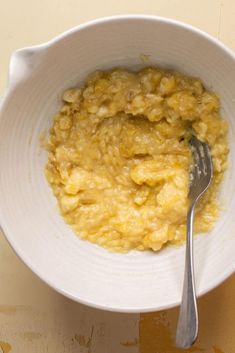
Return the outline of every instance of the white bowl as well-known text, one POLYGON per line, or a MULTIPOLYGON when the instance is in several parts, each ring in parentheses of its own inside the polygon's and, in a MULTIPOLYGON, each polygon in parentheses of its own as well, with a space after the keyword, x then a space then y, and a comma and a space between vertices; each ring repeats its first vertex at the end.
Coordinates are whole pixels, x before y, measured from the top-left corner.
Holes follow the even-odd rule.
POLYGON ((235 270, 235 138, 235 100, 235 55, 216 39, 190 26, 174 21, 157 17, 133 15, 112 17, 96 20, 77 27, 59 36, 46 44, 19 50, 12 55, 10 63, 9 84, 1 109, 0 130, 0 191, 0 222, 6 236, 12 246, 21 259, 43 280, 59 292, 79 302, 102 309, 127 312, 140 312, 157 310, 174 306, 180 303, 184 262, 184 247, 168 247, 159 253, 143 252, 131 252, 124 255, 111 253, 86 241, 80 240, 64 222, 57 210, 56 201, 44 176, 44 167, 47 155, 40 147, 39 137, 41 133, 47 130, 51 122, 51 118, 60 105, 60 94, 65 88, 82 83, 87 74, 95 70, 123 66, 131 68, 143 65, 142 59, 147 55, 148 60, 145 65, 153 64, 176 69, 190 75, 199 77, 221 96, 224 117, 229 121, 230 149, 230 165, 223 184, 220 197, 223 211, 212 233, 195 237, 195 266, 197 295, 205 293, 226 279, 235 270))

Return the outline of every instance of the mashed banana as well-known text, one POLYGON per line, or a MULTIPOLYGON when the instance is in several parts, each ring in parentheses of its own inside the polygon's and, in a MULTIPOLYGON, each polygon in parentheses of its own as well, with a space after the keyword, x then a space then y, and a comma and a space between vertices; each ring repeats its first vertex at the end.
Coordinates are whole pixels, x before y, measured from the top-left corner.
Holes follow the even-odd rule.
POLYGON ((154 68, 147 68, 138 72, 117 69, 107 72, 96 72, 88 78, 83 88, 73 88, 64 92, 63 98, 64 104, 59 113, 55 115, 48 143, 48 160, 45 171, 48 180, 58 200, 61 213, 66 221, 81 238, 89 240, 113 251, 123 252, 133 249, 143 250, 147 249, 160 250, 164 244, 171 243, 178 244, 185 240, 186 230, 186 216, 188 207, 189 169, 192 159, 191 152, 188 143, 189 131, 192 127, 199 138, 208 142, 213 157, 214 175, 212 184, 196 209, 195 232, 205 232, 210 230, 218 216, 217 191, 225 170, 228 151, 227 138, 227 124, 221 117, 219 112, 220 104, 217 95, 205 89, 200 80, 184 76, 178 73, 165 71, 154 68))

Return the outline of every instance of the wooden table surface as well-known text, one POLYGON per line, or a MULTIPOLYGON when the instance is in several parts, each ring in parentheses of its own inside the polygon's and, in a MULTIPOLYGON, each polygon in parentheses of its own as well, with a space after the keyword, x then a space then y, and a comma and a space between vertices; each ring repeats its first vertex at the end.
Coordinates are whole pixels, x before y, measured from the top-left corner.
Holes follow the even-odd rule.
MULTIPOLYGON (((178 309, 145 314, 122 314, 100 311, 72 302, 54 291, 38 279, 16 256, 0 233, 0 352, 7 353, 125 353, 177 353, 182 351, 174 347, 174 333, 178 309)), ((0 3, 0 96, 5 91, 10 53, 19 48, 43 42, 64 31, 85 21, 102 16, 132 13, 146 13, 169 17, 190 23, 217 37, 235 51, 235 0, 72 0, 7 0, 0 3)), ((205 296, 199 299, 200 331, 199 338, 195 346, 184 352, 227 353, 235 353, 235 276, 233 275, 222 285, 205 296)))

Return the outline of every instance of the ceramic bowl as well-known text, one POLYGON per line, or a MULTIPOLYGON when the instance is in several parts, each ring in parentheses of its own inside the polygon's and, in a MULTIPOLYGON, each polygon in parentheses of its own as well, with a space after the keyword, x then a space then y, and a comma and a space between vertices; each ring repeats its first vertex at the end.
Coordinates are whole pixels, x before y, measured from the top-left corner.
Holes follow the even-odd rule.
POLYGON ((202 79, 207 87, 211 88, 220 94, 222 105, 222 114, 229 124, 230 163, 220 191, 221 214, 212 233, 195 236, 195 267, 197 292, 200 296, 218 285, 234 272, 235 266, 235 112, 235 55, 217 40, 197 29, 173 20, 143 15, 133 15, 104 18, 84 24, 72 29, 44 44, 19 50, 13 54, 10 61, 9 84, 1 107, 0 130, 0 222, 7 239, 15 251, 28 267, 53 288, 70 298, 82 303, 107 310, 127 312, 140 312, 158 310, 174 306, 180 303, 183 277, 185 247, 167 247, 158 253, 150 252, 131 252, 127 254, 119 254, 111 253, 98 246, 79 239, 59 215, 55 198, 44 176, 44 167, 47 157, 46 153, 40 146, 40 135, 47 130, 51 123, 51 118, 60 105, 60 97, 64 89, 82 83, 87 74, 97 69, 108 69, 119 66, 131 68, 153 65, 174 69, 202 79))

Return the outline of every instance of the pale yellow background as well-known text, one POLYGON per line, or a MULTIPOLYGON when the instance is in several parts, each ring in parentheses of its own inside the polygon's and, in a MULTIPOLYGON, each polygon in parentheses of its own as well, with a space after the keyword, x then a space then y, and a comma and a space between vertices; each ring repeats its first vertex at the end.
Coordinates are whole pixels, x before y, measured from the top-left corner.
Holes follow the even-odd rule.
MULTIPOLYGON (((0 352, 39 353, 43 352, 62 353, 170 353, 181 352, 173 346, 173 337, 177 313, 177 309, 159 313, 140 315, 111 314, 88 308, 72 302, 58 294, 44 284, 38 279, 23 265, 10 248, 4 238, 0 234, 0 352)), ((15 50, 22 47, 41 43, 64 31, 85 21, 103 16, 130 13, 145 13, 165 16, 188 22, 217 37, 235 51, 235 0, 92 0, 0 0, 0 95, 2 95, 6 86, 8 65, 10 54, 15 50)), ((199 339, 195 348, 187 352, 224 353, 235 353, 235 304, 234 300, 235 288, 235 277, 233 276, 221 286, 199 300, 200 328, 199 339)))

